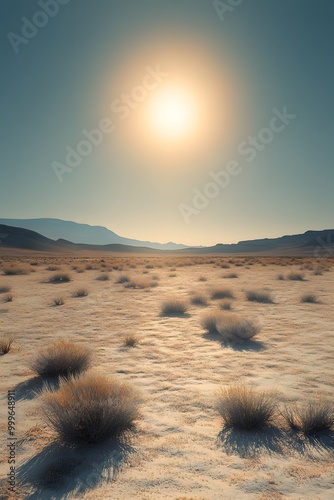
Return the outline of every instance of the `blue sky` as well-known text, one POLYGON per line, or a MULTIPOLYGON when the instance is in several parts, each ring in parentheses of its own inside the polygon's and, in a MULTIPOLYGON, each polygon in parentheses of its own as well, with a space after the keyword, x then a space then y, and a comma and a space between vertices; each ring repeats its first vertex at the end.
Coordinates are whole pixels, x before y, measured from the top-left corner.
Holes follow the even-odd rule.
POLYGON ((146 240, 179 242, 202 245, 303 232, 308 229, 332 228, 334 208, 333 186, 334 176, 332 147, 334 100, 333 41, 334 3, 330 0, 247 0, 226 11, 221 2, 220 18, 211 0, 62 0, 55 4, 56 0, 2 0, 0 6, 1 40, 1 117, 0 216, 10 218, 53 217, 106 226, 123 236, 146 240), (151 102, 172 85, 191 101, 194 124, 183 138, 164 137, 157 122, 148 123, 151 102), (66 164, 66 146, 75 149, 85 137, 81 131, 95 129, 106 119, 113 123, 114 131, 103 134, 103 140, 73 168, 66 164), (115 100, 139 90, 148 71, 147 67, 165 74, 160 80, 147 79, 153 88, 142 101, 137 101, 124 120, 111 107, 115 100), (204 194, 211 172, 225 172, 230 161, 237 162, 240 168, 224 187, 213 188, 211 199, 204 194), (268 136, 275 109, 282 113, 285 108, 294 118, 280 131, 268 136), (254 161, 240 151, 240 144, 257 135, 269 141, 265 144, 260 140, 254 161), (66 172, 56 175, 54 161, 66 166, 66 172), (202 202, 199 210, 194 199, 199 192, 202 202))

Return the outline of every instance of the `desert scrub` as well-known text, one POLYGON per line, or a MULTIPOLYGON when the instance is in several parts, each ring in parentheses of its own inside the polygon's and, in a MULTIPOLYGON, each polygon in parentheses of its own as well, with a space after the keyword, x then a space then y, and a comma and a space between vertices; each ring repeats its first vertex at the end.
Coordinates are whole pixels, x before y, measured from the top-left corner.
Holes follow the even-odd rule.
POLYGON ((139 343, 139 339, 136 335, 132 334, 128 334, 124 339, 123 345, 126 347, 131 348, 137 346, 139 343))
POLYGON ((126 283, 130 281, 130 279, 128 275, 124 275, 124 274, 119 276, 116 282, 118 284, 122 284, 126 283))
POLYGON ((59 273, 52 275, 49 279, 49 283, 57 284, 60 283, 70 282, 71 280, 69 274, 65 273, 59 273))
POLYGON ((301 302, 304 303, 318 303, 317 295, 309 293, 308 294, 304 294, 301 298, 301 302))
POLYGON ((246 297, 248 301, 264 303, 273 303, 273 299, 271 293, 264 290, 263 291, 255 290, 250 290, 245 292, 246 297))
POLYGON ((63 376, 65 377, 78 374, 88 369, 92 360, 91 350, 83 345, 64 340, 57 340, 39 351, 31 363, 31 369, 40 376, 45 377, 63 376))
POLYGON ((184 315, 187 311, 187 306, 185 302, 181 300, 175 299, 171 299, 164 302, 161 307, 161 315, 164 316, 180 316, 184 315))
POLYGON ((64 305, 64 299, 60 297, 59 298, 55 298, 52 303, 53 306, 59 306, 64 305))
POLYGON ((11 351, 12 345, 15 339, 14 335, 5 335, 0 338, 0 354, 6 354, 11 351))
POLYGON ((14 298, 15 297, 11 294, 6 294, 4 297, 4 301, 5 303, 12 302, 14 298))
POLYGON ((77 378, 73 377, 61 380, 59 390, 44 392, 41 397, 42 413, 48 423, 58 434, 61 441, 67 444, 76 445, 83 443, 95 443, 103 441, 109 438, 118 437, 133 429, 134 423, 139 417, 140 400, 137 390, 130 385, 99 374, 86 373, 77 378))
POLYGON ((249 340, 255 336, 260 330, 260 326, 247 319, 242 319, 239 315, 228 312, 223 312, 220 316, 218 321, 216 327, 222 338, 223 342, 232 342, 241 343, 245 341, 249 340))
POLYGON ((230 289, 222 288, 217 288, 213 290, 211 294, 211 299, 215 300, 220 299, 234 299, 234 295, 232 291, 230 289))
POLYGON ((311 434, 323 431, 330 430, 334 425, 334 411, 333 404, 321 397, 319 400, 310 401, 307 405, 302 407, 296 406, 287 406, 287 404, 281 413, 286 420, 291 429, 306 434, 311 434))
POLYGON ((109 280, 109 276, 106 274, 103 274, 99 275, 96 279, 99 281, 107 281, 109 280))
POLYGON ((17 275, 25 275, 29 273, 29 269, 25 267, 12 264, 4 267, 3 270, 4 275, 10 276, 17 275))
POLYGON ((7 293, 11 291, 11 287, 9 286, 2 285, 4 286, 0 286, 0 294, 2 294, 7 293))
POLYGON ((222 312, 216 311, 218 312, 211 312, 202 317, 201 322, 201 326, 209 333, 219 333, 218 330, 218 325, 220 320, 222 316, 222 312))
POLYGON ((88 292, 89 293, 87 289, 82 288, 75 291, 72 296, 75 298, 80 298, 88 296, 88 292))
POLYGON ((200 294, 193 294, 190 300, 193 305, 202 306, 207 306, 208 304, 207 300, 205 296, 200 294))
POLYGON ((305 276, 304 273, 292 272, 291 272, 287 275, 287 279, 291 281, 303 281, 305 280, 305 276))
POLYGON ((251 387, 247 387, 244 385, 235 385, 228 387, 223 387, 217 392, 216 408, 223 419, 226 427, 242 430, 260 430, 270 425, 275 415, 277 407, 277 398, 273 392, 258 391, 251 387))

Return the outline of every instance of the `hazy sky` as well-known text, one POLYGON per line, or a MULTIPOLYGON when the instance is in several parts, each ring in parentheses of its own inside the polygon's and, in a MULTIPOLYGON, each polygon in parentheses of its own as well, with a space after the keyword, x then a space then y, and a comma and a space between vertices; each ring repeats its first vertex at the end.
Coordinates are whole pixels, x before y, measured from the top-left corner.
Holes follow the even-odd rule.
POLYGON ((187 244, 208 244, 235 242, 244 239, 268 237, 334 227, 333 165, 334 5, 333 0, 227 0, 216 4, 209 0, 44 0, 0 0, 1 44, 1 124, 0 217, 25 218, 52 217, 105 226, 126 237, 164 242, 170 240, 187 244), (88 133, 102 126, 103 132, 88 133))

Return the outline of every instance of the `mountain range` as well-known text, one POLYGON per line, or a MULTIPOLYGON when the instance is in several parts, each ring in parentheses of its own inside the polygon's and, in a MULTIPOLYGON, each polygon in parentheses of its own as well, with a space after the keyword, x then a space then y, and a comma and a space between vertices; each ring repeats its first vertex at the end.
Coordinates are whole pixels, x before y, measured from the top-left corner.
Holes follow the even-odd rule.
MULTIPOLYGON (((9 255, 18 251, 21 255, 25 251, 31 251, 47 253, 68 253, 73 254, 77 252, 90 254, 91 253, 100 252, 156 253, 192 254, 196 255, 205 254, 240 254, 294 256, 334 257, 334 230, 308 231, 303 234, 282 236, 278 238, 241 241, 235 244, 219 244, 209 247, 186 247, 182 245, 176 245, 176 248, 165 248, 161 243, 159 248, 153 248, 149 242, 141 242, 120 237, 111 231, 116 237, 126 241, 136 241, 136 245, 124 244, 125 243, 94 244, 87 242, 76 243, 70 234, 70 239, 63 238, 53 239, 32 230, 2 223, 4 219, 0 219, 0 254, 9 255)), ((88 228, 92 228, 92 233, 86 237, 93 239, 96 234, 107 235, 109 230, 95 226, 91 226, 68 222, 64 226, 68 232, 70 227, 76 228, 76 238, 84 238, 85 231, 89 232, 88 228), (105 231, 95 231, 101 229, 105 231)), ((55 219, 35 219, 39 221, 58 221, 55 219)), ((59 230, 61 225, 52 225, 59 230)))

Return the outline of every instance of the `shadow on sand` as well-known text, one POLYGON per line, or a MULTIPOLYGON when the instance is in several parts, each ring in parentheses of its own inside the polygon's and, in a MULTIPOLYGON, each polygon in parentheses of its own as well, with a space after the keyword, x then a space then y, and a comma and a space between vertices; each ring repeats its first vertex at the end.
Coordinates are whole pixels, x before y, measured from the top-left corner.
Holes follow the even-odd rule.
POLYGON ((57 442, 53 442, 32 458, 18 468, 18 479, 21 486, 29 490, 33 488, 34 492, 29 494, 24 498, 34 500, 54 500, 68 498, 75 496, 81 497, 89 490, 99 486, 104 482, 115 480, 123 464, 127 461, 128 457, 136 451, 126 440, 114 439, 100 445, 71 448, 64 446, 57 442))
POLYGON ((241 343, 229 342, 223 342, 221 335, 217 332, 218 333, 212 332, 207 332, 203 334, 203 338, 216 342, 220 343, 224 347, 228 347, 236 351, 242 352, 245 351, 253 351, 257 352, 262 351, 266 349, 266 347, 264 343, 260 341, 252 340, 245 341, 241 343))
POLYGON ((217 437, 217 444, 228 454, 234 454, 238 455, 242 458, 249 458, 257 456, 261 453, 274 454, 284 454, 286 450, 293 451, 301 455, 311 455, 315 453, 323 454, 324 452, 328 452, 332 453, 334 448, 334 431, 325 431, 309 436, 302 435, 291 431, 285 431, 274 427, 270 427, 260 431, 245 431, 226 428, 222 429, 217 437))
POLYGON ((39 377, 35 377, 20 383, 14 388, 16 392, 16 400, 30 400, 35 398, 38 394, 38 393, 42 391, 43 387, 48 386, 49 388, 56 389, 59 387, 59 377, 51 377, 45 378, 39 377))

